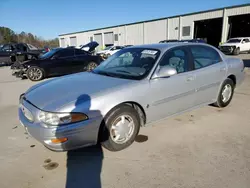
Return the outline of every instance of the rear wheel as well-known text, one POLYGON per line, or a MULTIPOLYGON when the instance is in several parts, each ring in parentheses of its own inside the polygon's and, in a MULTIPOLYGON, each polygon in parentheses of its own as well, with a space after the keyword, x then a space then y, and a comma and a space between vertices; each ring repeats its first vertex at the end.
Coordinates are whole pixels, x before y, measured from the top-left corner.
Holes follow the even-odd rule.
POLYGON ((217 99, 216 103, 214 105, 221 108, 225 107, 229 105, 232 99, 234 93, 234 89, 235 87, 234 83, 231 79, 227 78, 223 83, 218 96, 217 99))
POLYGON ((131 145, 134 141, 139 132, 140 126, 139 116, 136 110, 130 106, 128 105, 124 105, 116 108, 110 113, 108 115, 104 120, 104 124, 101 128, 100 132, 101 142, 103 146, 107 149, 111 151, 119 151, 124 149, 131 145))
POLYGON ((43 79, 45 75, 44 70, 42 68, 34 66, 30 67, 27 71, 27 77, 32 81, 39 81, 43 79))
POLYGON ((87 66, 87 71, 91 71, 97 67, 98 66, 96 62, 89 62, 87 66))

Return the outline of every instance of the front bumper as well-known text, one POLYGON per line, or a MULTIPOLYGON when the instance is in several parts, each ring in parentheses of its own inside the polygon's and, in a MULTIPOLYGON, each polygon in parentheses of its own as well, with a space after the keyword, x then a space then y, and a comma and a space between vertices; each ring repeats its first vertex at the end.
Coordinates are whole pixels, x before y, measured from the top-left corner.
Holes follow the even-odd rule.
POLYGON ((12 71, 12 75, 17 77, 18 78, 22 78, 27 77, 26 72, 28 70, 24 69, 13 69, 12 71))
POLYGON ((233 53, 235 49, 235 47, 233 46, 221 46, 219 47, 220 51, 221 51, 226 54, 233 54, 233 53))
POLYGON ((66 151, 84 147, 86 146, 95 145, 97 142, 99 127, 102 120, 101 117, 99 117, 81 122, 70 124, 55 128, 47 127, 36 119, 40 110, 31 104, 24 100, 22 100, 22 105, 26 107, 32 114, 34 118, 34 122, 30 122, 25 116, 23 112, 20 107, 18 111, 20 123, 24 126, 29 135, 30 135, 51 150, 56 151, 66 151), (51 139, 55 139, 57 138, 65 138, 69 139, 65 142, 57 144, 51 142, 51 139))

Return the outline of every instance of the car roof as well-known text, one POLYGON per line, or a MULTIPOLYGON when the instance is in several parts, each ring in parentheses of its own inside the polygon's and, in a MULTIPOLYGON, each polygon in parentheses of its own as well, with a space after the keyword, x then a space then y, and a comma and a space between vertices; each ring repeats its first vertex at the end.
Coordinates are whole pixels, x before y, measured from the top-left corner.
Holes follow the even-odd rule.
POLYGON ((161 51, 165 51, 171 48, 176 47, 187 46, 194 45, 207 46, 211 47, 213 46, 203 43, 189 43, 175 42, 172 42, 168 43, 158 43, 152 44, 138 45, 132 46, 128 48, 147 48, 156 49, 161 51))

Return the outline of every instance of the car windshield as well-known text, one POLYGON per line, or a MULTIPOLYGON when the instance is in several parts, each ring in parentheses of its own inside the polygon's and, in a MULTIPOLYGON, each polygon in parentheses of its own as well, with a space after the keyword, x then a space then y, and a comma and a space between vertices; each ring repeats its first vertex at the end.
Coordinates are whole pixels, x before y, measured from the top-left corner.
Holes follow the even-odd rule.
POLYGON ((108 76, 109 76, 127 79, 139 80, 145 78, 149 73, 153 67, 158 58, 160 54, 160 51, 155 49, 137 48, 124 48, 113 55, 103 62, 96 68, 91 72, 108 76))
POLYGON ((60 48, 55 48, 57 49, 52 49, 52 50, 40 56, 39 59, 46 59, 52 57, 56 52, 60 50, 60 48))
POLYGON ((226 42, 229 43, 240 43, 241 41, 241 39, 230 39, 226 42))
POLYGON ((109 50, 114 46, 109 46, 104 49, 105 50, 109 50))

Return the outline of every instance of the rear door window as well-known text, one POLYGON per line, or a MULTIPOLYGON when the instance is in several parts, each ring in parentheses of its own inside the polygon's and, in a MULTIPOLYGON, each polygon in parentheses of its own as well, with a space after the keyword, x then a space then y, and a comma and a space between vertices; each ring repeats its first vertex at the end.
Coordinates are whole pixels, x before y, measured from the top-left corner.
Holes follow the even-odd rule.
POLYGON ((58 58, 61 58, 74 57, 74 49, 64 49, 66 50, 59 51, 56 55, 58 58))
POLYGON ((212 48, 207 46, 189 46, 190 49, 193 57, 194 63, 194 68, 195 70, 209 66, 217 63, 221 62, 221 58, 218 52, 212 48))

